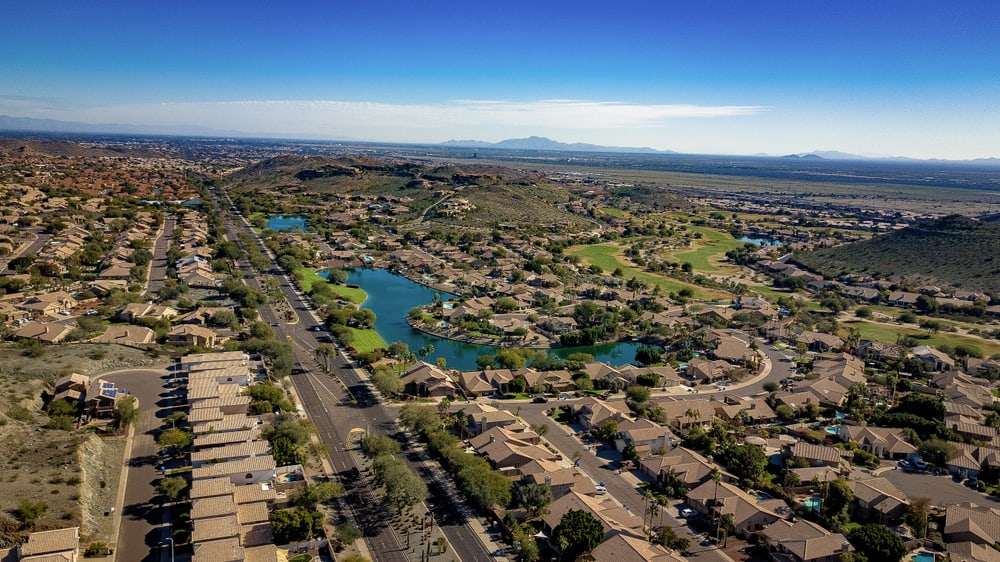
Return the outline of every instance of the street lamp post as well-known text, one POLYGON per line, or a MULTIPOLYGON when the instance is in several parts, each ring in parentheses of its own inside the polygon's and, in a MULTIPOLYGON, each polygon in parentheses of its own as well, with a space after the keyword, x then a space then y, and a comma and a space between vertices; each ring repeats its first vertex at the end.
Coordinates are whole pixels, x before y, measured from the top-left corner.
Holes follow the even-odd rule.
POLYGON ((174 540, 171 535, 171 537, 166 537, 165 541, 169 541, 170 545, 170 556, 171 562, 174 562, 174 540))

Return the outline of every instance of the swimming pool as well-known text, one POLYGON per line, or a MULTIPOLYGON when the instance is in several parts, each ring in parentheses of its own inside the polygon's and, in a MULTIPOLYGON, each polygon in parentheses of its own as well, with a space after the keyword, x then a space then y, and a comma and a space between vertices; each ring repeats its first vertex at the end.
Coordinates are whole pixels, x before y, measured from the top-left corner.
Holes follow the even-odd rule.
MULTIPOLYGON (((820 508, 821 502, 821 498, 818 496, 812 496, 807 498, 806 498, 801 502, 804 507, 809 511, 816 512, 818 513, 820 508)), ((922 562, 927 562, 925 561, 919 561, 922 562)))
POLYGON ((935 562, 935 555, 932 553, 924 551, 915 554, 912 558, 912 562, 935 562))
POLYGON ((830 425, 825 427, 825 431, 827 434, 834 435, 839 435, 840 430, 840 426, 838 425, 830 425))

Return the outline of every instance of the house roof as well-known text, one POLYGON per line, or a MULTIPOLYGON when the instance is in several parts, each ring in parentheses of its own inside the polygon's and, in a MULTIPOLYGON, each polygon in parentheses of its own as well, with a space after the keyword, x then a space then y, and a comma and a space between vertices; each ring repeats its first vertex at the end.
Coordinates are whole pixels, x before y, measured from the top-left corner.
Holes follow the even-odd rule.
POLYGON ((779 544, 803 562, 830 557, 842 552, 854 550, 848 540, 841 533, 831 533, 815 523, 803 519, 799 519, 794 522, 783 520, 778 520, 763 529, 761 533, 770 544, 779 544))
POLYGON ((640 538, 619 534, 615 534, 596 547, 591 554, 594 560, 602 560, 618 562, 686 562, 685 558, 662 546, 653 544, 640 538))
POLYGON ((35 532, 29 534, 27 542, 20 546, 20 552, 23 557, 50 554, 76 550, 79 545, 79 527, 74 527, 60 529, 35 532))

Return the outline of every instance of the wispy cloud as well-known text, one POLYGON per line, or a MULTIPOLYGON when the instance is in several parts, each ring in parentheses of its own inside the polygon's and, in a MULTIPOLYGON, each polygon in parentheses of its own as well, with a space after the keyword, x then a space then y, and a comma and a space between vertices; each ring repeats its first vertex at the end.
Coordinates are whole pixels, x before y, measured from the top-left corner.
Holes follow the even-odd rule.
MULTIPOLYGON (((512 134, 526 134, 556 131, 602 131, 661 127, 676 119, 713 119, 746 116, 768 111, 769 107, 749 105, 643 104, 616 101, 597 101, 574 99, 555 99, 523 101, 458 99, 437 103, 405 104, 370 101, 310 100, 245 100, 198 102, 173 102, 64 108, 34 106, 30 116, 86 122, 178 127, 187 126, 254 133, 301 135, 324 137, 346 136, 404 140, 433 140, 465 134, 490 139, 512 134)), ((0 98, 0 109, 24 104, 0 98)))

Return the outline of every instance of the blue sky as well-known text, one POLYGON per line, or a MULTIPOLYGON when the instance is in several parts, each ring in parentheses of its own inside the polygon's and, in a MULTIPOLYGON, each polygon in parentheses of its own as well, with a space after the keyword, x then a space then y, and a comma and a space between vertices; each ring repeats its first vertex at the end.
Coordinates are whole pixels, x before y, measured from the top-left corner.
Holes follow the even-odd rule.
POLYGON ((274 135, 422 142, 461 137, 494 140, 537 133, 562 140, 716 153, 797 152, 818 149, 957 158, 1000 155, 1000 2, 836 2, 801 0, 794 2, 300 2, 7 2, 0 10, 0 114, 93 122, 140 124, 162 129, 193 127, 274 135))

